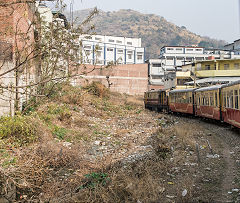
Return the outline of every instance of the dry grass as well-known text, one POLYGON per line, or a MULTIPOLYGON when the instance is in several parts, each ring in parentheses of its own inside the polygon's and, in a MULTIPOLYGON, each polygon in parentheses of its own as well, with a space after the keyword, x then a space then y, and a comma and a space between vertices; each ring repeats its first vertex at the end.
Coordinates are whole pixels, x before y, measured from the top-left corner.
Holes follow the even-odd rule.
MULTIPOLYGON (((153 119, 158 115, 148 112, 144 112, 142 99, 116 93, 110 93, 102 86, 98 84, 92 84, 84 90, 66 85, 53 97, 38 107, 31 116, 39 120, 38 141, 30 146, 7 151, 10 157, 15 157, 15 163, 9 164, 7 168, 0 167, 0 185, 7 189, 6 181, 12 182, 16 186, 17 196, 16 201, 67 202, 92 202, 96 203, 129 202, 166 202, 166 191, 172 192, 177 196, 178 202, 186 202, 181 196, 182 188, 188 189, 190 199, 192 180, 183 175, 172 189, 168 189, 169 178, 167 174, 172 172, 171 169, 185 162, 184 158, 186 154, 185 149, 195 143, 189 132, 189 126, 176 126, 167 130, 160 125, 159 129, 155 134, 152 129, 157 125, 157 121, 153 119), (136 152, 140 145, 148 145, 152 146, 150 153, 139 160, 134 160, 130 163, 116 162, 136 152), (107 174, 106 184, 99 183, 91 188, 82 186, 93 184, 85 174, 107 174), (107 145, 112 146, 113 151, 102 155, 95 154, 93 159, 90 152, 94 148, 98 153, 98 149, 107 145), (97 146, 93 144, 97 139, 102 143, 97 146), (121 151, 127 149, 126 153, 121 155, 121 151), (139 132, 139 127, 145 131, 139 132), (150 138, 152 131, 155 135, 150 138), (146 115, 150 118, 145 120, 146 115), (106 145, 102 145, 104 141, 106 145)), ((168 124, 172 122, 167 120, 168 124)))

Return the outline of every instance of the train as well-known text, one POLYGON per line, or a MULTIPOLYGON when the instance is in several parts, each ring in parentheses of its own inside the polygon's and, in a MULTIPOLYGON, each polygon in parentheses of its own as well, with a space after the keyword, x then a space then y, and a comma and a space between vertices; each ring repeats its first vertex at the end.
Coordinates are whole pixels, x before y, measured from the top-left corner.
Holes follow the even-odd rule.
POLYGON ((240 81, 236 81, 228 84, 216 85, 206 87, 196 88, 181 89, 167 90, 151 90, 144 93, 144 100, 145 108, 148 109, 160 112, 173 112, 187 114, 199 117, 203 117, 220 121, 227 123, 240 129, 240 81))

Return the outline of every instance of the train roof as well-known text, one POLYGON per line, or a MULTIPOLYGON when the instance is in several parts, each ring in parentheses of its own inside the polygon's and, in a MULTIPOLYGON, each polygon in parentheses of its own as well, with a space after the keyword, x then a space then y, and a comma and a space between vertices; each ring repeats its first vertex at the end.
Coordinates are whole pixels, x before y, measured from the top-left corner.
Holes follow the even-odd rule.
POLYGON ((194 91, 196 92, 209 91, 214 90, 221 89, 223 85, 212 85, 214 86, 205 87, 197 89, 194 91))
POLYGON ((149 93, 162 92, 166 92, 166 90, 164 89, 160 89, 158 90, 150 90, 145 92, 145 93, 149 93))
POLYGON ((169 92, 171 93, 177 93, 188 92, 192 92, 197 88, 191 88, 187 89, 176 89, 169 92))
POLYGON ((240 84, 240 80, 235 81, 224 85, 223 84, 222 88, 231 86, 235 85, 240 84))

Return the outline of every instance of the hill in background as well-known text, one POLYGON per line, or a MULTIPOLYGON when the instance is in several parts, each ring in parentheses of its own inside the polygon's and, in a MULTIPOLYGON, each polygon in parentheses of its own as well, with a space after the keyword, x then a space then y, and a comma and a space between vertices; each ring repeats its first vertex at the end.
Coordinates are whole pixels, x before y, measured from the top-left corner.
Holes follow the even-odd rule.
MULTIPOLYGON (((142 38, 142 46, 146 47, 146 58, 157 58, 160 52, 160 47, 167 45, 177 46, 178 45, 187 45, 202 46, 208 48, 222 48, 226 42, 222 40, 218 40, 212 39, 208 37, 203 37, 189 31, 183 26, 180 27, 174 24, 167 21, 167 20, 160 16, 152 14, 143 14, 139 12, 132 10, 122 10, 110 12, 105 12, 100 10, 98 15, 94 17, 92 22, 95 26, 95 30, 96 34, 117 36, 132 37, 142 38)), ((87 9, 85 10, 74 11, 74 16, 76 19, 76 24, 81 24, 82 21, 88 16, 92 9, 87 9)))

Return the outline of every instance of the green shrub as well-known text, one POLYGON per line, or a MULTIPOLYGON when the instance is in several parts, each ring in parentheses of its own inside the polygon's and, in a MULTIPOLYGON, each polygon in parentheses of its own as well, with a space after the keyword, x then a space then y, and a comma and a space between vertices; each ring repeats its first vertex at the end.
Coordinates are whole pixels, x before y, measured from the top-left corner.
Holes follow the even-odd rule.
POLYGON ((79 187, 78 189, 86 189, 84 188, 95 189, 97 186, 102 185, 100 186, 104 186, 110 181, 110 177, 109 179, 108 174, 104 173, 96 173, 95 172, 88 174, 84 175, 86 179, 86 183, 79 187))
POLYGON ((30 143, 32 143, 37 137, 37 128, 33 121, 33 119, 32 117, 17 115, 18 116, 10 117, 1 117, 0 120, 0 138, 3 139, 8 139, 15 143, 16 143, 22 146, 23 145, 30 143))
POLYGON ((57 137, 58 139, 63 140, 65 137, 67 133, 67 130, 66 129, 55 125, 53 128, 53 135, 57 137))
POLYGON ((68 106, 63 105, 65 106, 50 105, 48 108, 48 114, 50 114, 57 115, 59 120, 61 121, 70 119, 72 116, 71 112, 70 111, 67 107, 68 106))

